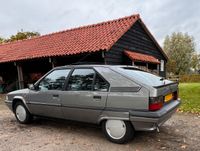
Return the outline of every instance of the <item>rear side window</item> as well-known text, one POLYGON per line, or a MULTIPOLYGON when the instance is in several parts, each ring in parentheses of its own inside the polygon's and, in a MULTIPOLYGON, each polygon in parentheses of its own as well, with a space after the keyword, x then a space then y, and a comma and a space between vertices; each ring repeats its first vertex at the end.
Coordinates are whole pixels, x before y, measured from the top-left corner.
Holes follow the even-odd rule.
POLYGON ((109 85, 109 83, 102 78, 99 74, 96 74, 94 85, 94 91, 104 91, 102 92, 108 91, 109 85))
POLYGON ((153 74, 143 71, 131 68, 119 68, 119 71, 124 75, 128 76, 128 77, 136 79, 141 82, 151 86, 156 86, 163 85, 163 81, 162 78, 153 74))
POLYGON ((89 91, 93 89, 93 83, 95 72, 93 69, 75 69, 69 79, 68 83, 67 90, 76 91, 89 91))

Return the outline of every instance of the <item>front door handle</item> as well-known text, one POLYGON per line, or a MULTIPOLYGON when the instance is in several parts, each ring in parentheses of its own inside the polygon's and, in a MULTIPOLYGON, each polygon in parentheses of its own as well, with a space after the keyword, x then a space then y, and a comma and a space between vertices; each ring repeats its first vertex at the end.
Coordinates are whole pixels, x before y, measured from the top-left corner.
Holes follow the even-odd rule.
POLYGON ((53 94, 53 98, 58 98, 60 96, 57 94, 53 94))
POLYGON ((93 96, 93 99, 101 99, 101 96, 93 96))

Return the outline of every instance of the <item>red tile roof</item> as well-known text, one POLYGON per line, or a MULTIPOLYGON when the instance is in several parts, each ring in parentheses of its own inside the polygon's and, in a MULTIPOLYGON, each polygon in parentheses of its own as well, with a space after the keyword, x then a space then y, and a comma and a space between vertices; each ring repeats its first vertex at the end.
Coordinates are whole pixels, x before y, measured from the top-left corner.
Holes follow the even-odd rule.
POLYGON ((30 39, 13 42, 0 45, 0 63, 5 62, 17 61, 22 60, 37 58, 46 57, 66 55, 70 55, 75 54, 87 52, 93 52, 101 50, 109 50, 120 37, 140 18, 138 14, 114 20, 100 23, 92 25, 80 27, 46 35, 30 39))
POLYGON ((127 56, 133 61, 140 61, 154 63, 158 64, 161 62, 159 60, 154 57, 150 55, 143 54, 135 52, 129 51, 124 51, 127 56))

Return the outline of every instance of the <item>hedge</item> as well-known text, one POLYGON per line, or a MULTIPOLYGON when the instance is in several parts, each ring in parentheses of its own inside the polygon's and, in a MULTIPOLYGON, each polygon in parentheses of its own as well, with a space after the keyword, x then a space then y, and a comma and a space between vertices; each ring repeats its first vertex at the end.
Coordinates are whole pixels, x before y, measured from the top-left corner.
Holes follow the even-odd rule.
POLYGON ((184 82, 186 83, 189 82, 187 83, 192 82, 200 82, 200 74, 195 74, 191 75, 179 75, 179 82, 184 82))

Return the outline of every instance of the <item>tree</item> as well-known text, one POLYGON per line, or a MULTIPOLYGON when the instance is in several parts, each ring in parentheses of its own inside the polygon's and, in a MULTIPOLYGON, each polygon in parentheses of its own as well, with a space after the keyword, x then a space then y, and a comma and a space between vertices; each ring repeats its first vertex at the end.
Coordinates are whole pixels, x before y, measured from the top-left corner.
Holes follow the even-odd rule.
POLYGON ((192 56, 191 65, 192 69, 196 72, 198 72, 200 69, 200 54, 198 54, 195 52, 192 56))
POLYGON ((168 73, 172 73, 177 75, 180 74, 184 74, 189 73, 190 69, 192 66, 192 57, 195 51, 195 46, 193 37, 188 35, 187 33, 184 34, 180 32, 176 33, 172 33, 172 35, 170 36, 166 36, 165 40, 164 41, 164 50, 169 58, 167 65, 167 71, 168 73))
POLYGON ((0 37, 0 44, 4 42, 4 39, 0 37))
POLYGON ((23 31, 22 29, 19 33, 18 31, 16 35, 12 35, 10 38, 5 40, 5 42, 10 42, 19 40, 28 39, 38 36, 39 36, 41 35, 37 32, 28 32, 30 31, 23 32, 23 31))

